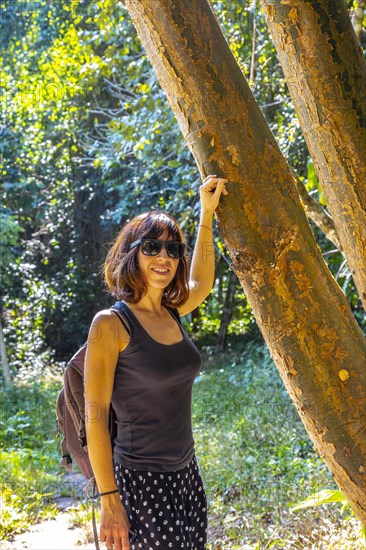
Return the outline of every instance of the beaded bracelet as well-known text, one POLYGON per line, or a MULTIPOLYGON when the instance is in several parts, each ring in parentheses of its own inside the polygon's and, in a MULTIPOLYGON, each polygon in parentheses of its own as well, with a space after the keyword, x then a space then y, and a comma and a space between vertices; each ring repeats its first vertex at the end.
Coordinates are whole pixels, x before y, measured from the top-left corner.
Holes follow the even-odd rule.
POLYGON ((199 224, 199 227, 204 227, 210 230, 211 232, 212 230, 213 229, 203 224, 199 224))

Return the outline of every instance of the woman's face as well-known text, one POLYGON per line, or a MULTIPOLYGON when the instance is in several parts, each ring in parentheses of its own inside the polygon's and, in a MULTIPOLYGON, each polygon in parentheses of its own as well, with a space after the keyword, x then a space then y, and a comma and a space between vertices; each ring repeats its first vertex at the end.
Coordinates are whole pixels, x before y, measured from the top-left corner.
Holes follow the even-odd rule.
MULTIPOLYGON (((152 288, 165 289, 173 279, 176 273, 180 259, 174 259, 168 256, 166 249, 163 247, 159 254, 155 256, 150 256, 144 255, 141 251, 140 245, 137 257, 140 271, 146 283, 152 288)), ((169 234, 166 229, 158 238, 161 241, 174 240, 169 234)))

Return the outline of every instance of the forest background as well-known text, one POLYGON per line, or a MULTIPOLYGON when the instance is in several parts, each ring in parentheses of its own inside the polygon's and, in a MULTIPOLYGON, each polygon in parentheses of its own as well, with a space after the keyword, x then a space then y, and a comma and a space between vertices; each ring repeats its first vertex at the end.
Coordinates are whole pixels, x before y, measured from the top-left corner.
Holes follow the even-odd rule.
MULTIPOLYGON (((198 189, 200 181, 197 169, 122 2, 110 1, 96 2, 77 0, 71 2, 30 0, 1 3, 1 74, 2 108, 0 159, 2 198, 0 214, 1 248, 1 355, 3 372, 9 362, 13 384, 2 393, 1 443, 4 468, 1 531, 8 536, 44 514, 52 513, 52 495, 43 488, 61 482, 57 474, 57 444, 50 424, 51 408, 65 362, 84 341, 94 312, 113 304, 103 285, 100 273, 106 250, 121 225, 136 214, 152 208, 162 208, 177 217, 192 249, 199 213, 198 189), (51 479, 40 487, 33 484, 34 469, 24 470, 30 490, 19 497, 15 488, 24 482, 19 467, 37 455, 37 464, 51 479)), ((326 548, 345 531, 354 545, 355 524, 348 510, 307 511, 303 532, 292 533, 296 521, 285 506, 320 488, 335 488, 327 471, 314 452, 270 360, 243 291, 229 267, 231 262, 219 234, 215 231, 216 279, 212 294, 198 310, 184 320, 184 325, 205 355, 205 369, 197 382, 194 414, 203 467, 211 497, 212 548, 242 548, 241 544, 279 545, 295 548, 326 548)), ((306 191, 326 209, 326 202, 309 155, 264 18, 255 0, 251 2, 226 1, 212 2, 228 42, 282 150, 306 191)), ((312 223, 321 252, 344 293, 361 328, 366 332, 366 319, 348 267, 340 250, 312 223)), ((350 16, 356 16, 359 2, 348 2, 350 16)), ((365 31, 358 32, 361 42, 365 40, 365 31)))

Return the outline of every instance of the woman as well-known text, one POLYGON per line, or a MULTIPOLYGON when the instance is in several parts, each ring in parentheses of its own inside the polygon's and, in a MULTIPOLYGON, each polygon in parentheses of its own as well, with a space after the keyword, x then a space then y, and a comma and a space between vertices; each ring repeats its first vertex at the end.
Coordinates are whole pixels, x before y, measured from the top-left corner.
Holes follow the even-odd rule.
POLYGON ((212 175, 205 178, 200 188, 201 216, 189 276, 182 232, 173 218, 159 211, 155 211, 137 216, 122 229, 106 258, 105 273, 107 284, 118 300, 119 320, 114 310, 103 310, 94 317, 89 336, 85 368, 85 386, 88 450, 101 498, 100 540, 115 550, 186 548, 192 550, 202 550, 206 547, 207 513, 206 499, 202 479, 195 455, 191 424, 191 393, 193 381, 200 367, 199 353, 175 318, 177 308, 180 316, 186 315, 200 305, 210 292, 214 279, 214 256, 212 244, 212 216, 219 203, 221 193, 226 194, 225 180, 212 175), (109 408, 111 401, 116 414, 117 433, 113 454, 108 429, 109 408))

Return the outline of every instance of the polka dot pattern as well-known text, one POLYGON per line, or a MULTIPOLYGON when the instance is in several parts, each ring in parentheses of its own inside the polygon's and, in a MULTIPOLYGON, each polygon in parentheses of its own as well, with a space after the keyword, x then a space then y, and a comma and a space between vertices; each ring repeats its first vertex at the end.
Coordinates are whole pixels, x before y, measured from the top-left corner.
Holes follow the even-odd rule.
POLYGON ((137 533, 137 537, 130 545, 130 550, 163 550, 174 549, 205 550, 207 537, 207 502, 201 472, 195 455, 187 466, 180 470, 169 472, 154 472, 129 469, 115 463, 115 475, 120 493, 120 497, 128 515, 131 526, 131 530, 137 533))

